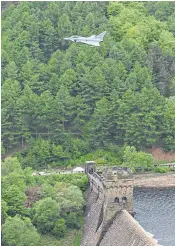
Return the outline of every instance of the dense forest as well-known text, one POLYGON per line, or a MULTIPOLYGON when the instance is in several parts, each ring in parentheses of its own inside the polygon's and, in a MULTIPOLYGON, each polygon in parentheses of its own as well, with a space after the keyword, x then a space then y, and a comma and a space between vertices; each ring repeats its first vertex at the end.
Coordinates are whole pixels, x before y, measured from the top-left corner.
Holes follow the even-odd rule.
POLYGON ((49 163, 68 163, 96 150, 100 149, 108 152, 118 152, 118 148, 125 145, 133 146, 138 150, 144 150, 152 146, 161 146, 166 150, 175 150, 175 61, 174 57, 175 53, 175 6, 173 2, 145 2, 141 3, 133 2, 120 3, 112 2, 22 2, 16 6, 12 4, 2 13, 2 147, 4 154, 16 148, 29 147, 22 152, 23 166, 42 167, 49 163), (101 47, 94 47, 84 44, 73 43, 63 39, 72 35, 88 36, 101 33, 106 30, 107 32, 101 47))
MULTIPOLYGON (((82 174, 69 175, 31 176, 33 170, 81 164, 86 160, 93 160, 101 164, 115 164, 136 167, 141 165, 148 168, 153 165, 153 157, 145 151, 154 146, 158 146, 167 151, 175 151, 175 6, 174 2, 40 2, 18 2, 8 4, 4 2, 2 16, 2 50, 1 57, 2 99, 2 153, 6 158, 2 164, 2 218, 3 246, 65 245, 63 243, 43 241, 43 235, 51 235, 58 239, 63 237, 74 228, 81 229, 85 202, 84 193, 87 187, 87 176, 82 174), (94 47, 84 44, 63 40, 71 35, 88 36, 100 34, 103 30, 107 32, 100 47, 94 47)), ((79 246, 80 242, 76 241, 74 245, 79 246)))

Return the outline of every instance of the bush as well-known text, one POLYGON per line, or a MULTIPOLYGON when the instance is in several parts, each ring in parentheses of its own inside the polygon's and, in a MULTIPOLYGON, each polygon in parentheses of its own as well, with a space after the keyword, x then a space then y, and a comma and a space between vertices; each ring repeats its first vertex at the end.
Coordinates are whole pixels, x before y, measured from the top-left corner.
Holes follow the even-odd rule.
POLYGON ((167 173, 169 170, 169 168, 167 167, 158 166, 154 168, 154 171, 158 173, 167 173))
POLYGON ((55 226, 52 232, 55 236, 59 237, 63 237, 65 236, 67 227, 66 226, 66 221, 62 218, 60 219, 58 219, 55 224, 55 226))
POLYGON ((79 219, 76 213, 75 212, 71 212, 68 214, 64 215, 64 219, 65 217, 67 227, 72 228, 79 229, 81 227, 79 219))

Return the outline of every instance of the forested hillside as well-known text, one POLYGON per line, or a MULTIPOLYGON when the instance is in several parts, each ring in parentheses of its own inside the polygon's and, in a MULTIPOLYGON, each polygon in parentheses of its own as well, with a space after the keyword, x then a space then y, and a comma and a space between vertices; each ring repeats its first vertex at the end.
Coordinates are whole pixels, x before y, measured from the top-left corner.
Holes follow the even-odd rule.
MULTIPOLYGON (((81 164, 86 160, 93 160, 101 164, 130 166, 134 170, 138 167, 153 168, 153 156, 145 152, 154 145, 169 151, 175 151, 175 6, 174 2, 36 2, 15 2, 15 4, 4 2, 2 16, 2 70, 1 74, 2 82, 2 156, 17 156, 4 159, 2 166, 2 246, 47 246, 76 246, 80 246, 85 200, 84 192, 87 187, 87 176, 83 174, 60 175, 56 173, 44 176, 32 176, 33 170, 81 164), (100 34, 103 30, 107 32, 100 47, 95 47, 80 43, 74 43, 63 39, 72 35, 87 36, 100 34)), ((159 171, 167 171, 159 168, 159 171)))
POLYGON ((2 145, 3 152, 7 153, 25 146, 28 147, 17 157, 21 158, 23 167, 30 166, 34 168, 44 168, 50 163, 54 165, 70 164, 84 156, 100 150, 111 155, 119 154, 119 148, 125 145, 133 146, 138 150, 144 150, 155 145, 160 146, 167 150, 175 150, 175 23, 175 2, 62 2, 21 2, 16 6, 12 4, 2 13, 2 145), (87 36, 99 34, 104 31, 108 31, 100 47, 92 47, 88 45, 64 40, 64 38, 73 35, 87 36))

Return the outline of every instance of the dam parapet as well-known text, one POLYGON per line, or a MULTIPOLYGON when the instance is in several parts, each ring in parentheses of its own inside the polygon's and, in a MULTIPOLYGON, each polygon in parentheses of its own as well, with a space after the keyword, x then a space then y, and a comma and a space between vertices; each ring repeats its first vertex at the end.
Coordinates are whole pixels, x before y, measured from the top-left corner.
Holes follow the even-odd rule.
POLYGON ((105 167, 102 169, 97 168, 94 161, 88 161, 85 165, 85 172, 87 173, 89 181, 89 192, 87 204, 88 209, 85 220, 83 239, 82 238, 81 246, 132 246, 157 246, 156 242, 151 238, 148 235, 140 225, 135 220, 132 215, 134 214, 133 207, 133 184, 134 182, 132 170, 126 167, 105 167))

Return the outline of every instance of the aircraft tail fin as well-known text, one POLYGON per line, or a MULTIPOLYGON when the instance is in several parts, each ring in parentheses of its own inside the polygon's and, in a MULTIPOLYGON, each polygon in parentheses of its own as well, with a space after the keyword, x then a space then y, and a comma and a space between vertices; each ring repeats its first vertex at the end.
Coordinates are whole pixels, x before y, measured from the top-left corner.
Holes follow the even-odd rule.
POLYGON ((103 40, 103 39, 106 33, 106 31, 103 32, 95 37, 96 38, 101 40, 102 42, 103 40))

